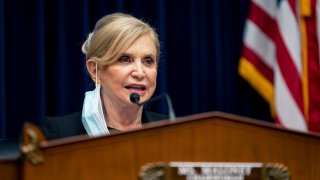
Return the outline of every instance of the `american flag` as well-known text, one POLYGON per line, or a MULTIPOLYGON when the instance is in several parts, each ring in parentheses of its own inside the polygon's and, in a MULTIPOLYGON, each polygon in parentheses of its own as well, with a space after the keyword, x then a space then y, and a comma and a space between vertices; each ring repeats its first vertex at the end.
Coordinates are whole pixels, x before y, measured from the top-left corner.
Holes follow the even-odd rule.
POLYGON ((242 54, 239 65, 239 74, 251 84, 262 96, 269 103, 271 111, 276 123, 288 128, 306 132, 311 131, 320 132, 320 73, 319 48, 320 26, 320 6, 318 0, 251 0, 248 17, 246 22, 243 43, 243 47, 242 54))

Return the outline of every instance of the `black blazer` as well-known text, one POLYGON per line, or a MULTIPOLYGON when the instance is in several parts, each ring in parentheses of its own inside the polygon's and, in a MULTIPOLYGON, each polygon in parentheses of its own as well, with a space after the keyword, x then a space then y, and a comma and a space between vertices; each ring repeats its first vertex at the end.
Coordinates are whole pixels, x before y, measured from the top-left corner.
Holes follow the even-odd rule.
MULTIPOLYGON (((41 124, 40 123, 40 128, 44 134, 47 140, 51 140, 61 138, 78 135, 87 134, 82 122, 81 118, 82 112, 77 112, 63 116, 55 117, 45 117, 41 124)), ((142 118, 142 123, 146 123, 165 119, 168 119, 168 116, 148 111, 144 109, 143 111, 142 118)))

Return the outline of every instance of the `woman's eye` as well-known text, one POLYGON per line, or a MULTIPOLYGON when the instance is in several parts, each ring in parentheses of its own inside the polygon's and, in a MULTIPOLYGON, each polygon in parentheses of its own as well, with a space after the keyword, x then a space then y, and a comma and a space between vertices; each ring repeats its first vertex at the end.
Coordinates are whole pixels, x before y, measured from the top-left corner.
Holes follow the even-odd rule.
POLYGON ((121 63, 129 63, 131 60, 132 59, 128 56, 121 56, 118 61, 121 63))
POLYGON ((149 66, 150 66, 154 64, 154 60, 151 58, 149 57, 144 59, 144 63, 149 66))

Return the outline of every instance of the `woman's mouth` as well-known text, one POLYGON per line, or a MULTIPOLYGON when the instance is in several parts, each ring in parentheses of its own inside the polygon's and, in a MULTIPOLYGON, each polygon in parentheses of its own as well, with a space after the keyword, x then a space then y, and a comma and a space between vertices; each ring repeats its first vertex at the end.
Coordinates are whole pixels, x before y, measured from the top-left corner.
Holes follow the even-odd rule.
POLYGON ((145 85, 133 84, 132 85, 128 85, 124 87, 130 91, 130 92, 134 92, 140 94, 138 95, 142 95, 144 94, 146 90, 146 86, 145 85))

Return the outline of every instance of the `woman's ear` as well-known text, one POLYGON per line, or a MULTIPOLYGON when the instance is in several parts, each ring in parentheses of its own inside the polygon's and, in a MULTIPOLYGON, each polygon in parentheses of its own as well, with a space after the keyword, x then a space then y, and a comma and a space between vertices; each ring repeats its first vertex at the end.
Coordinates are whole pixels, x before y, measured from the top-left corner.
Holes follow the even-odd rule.
POLYGON ((97 74, 97 64, 94 60, 90 59, 88 61, 87 59, 86 66, 88 71, 93 81, 96 83, 97 77, 96 78, 97 74))

